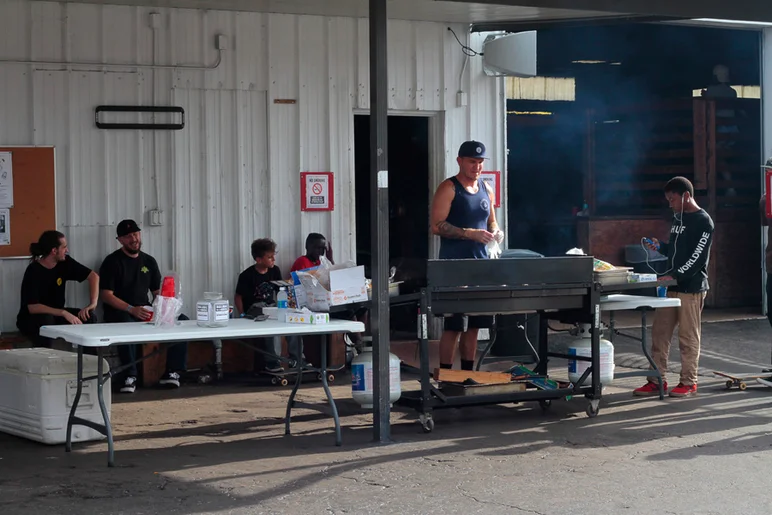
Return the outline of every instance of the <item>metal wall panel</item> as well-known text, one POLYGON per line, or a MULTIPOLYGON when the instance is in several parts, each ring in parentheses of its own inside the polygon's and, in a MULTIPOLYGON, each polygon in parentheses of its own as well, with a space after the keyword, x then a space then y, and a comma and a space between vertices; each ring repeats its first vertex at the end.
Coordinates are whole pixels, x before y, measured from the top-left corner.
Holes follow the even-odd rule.
MULTIPOLYGON (((10 0, 0 3, 0 18, 9 29, 0 34, 0 58, 89 62, 86 66, 0 64, 0 145, 52 145, 56 146, 58 226, 68 237, 74 257, 96 269, 105 255, 117 248, 114 225, 123 218, 133 218, 143 225, 143 248, 156 257, 162 269, 181 272, 187 311, 203 291, 213 289, 232 297, 237 274, 252 262, 248 246, 255 237, 272 236, 279 245, 278 263, 285 272, 302 249, 306 232, 321 231, 334 242, 337 260, 355 257, 355 226, 353 112, 369 108, 368 24, 364 19, 10 0), (181 105, 186 109, 186 128, 175 132, 97 130, 92 117, 97 104, 181 105), (334 171, 336 210, 331 213, 301 213, 299 171, 334 171), (161 70, 132 67, 136 64, 212 65, 217 57, 215 35, 224 33, 228 46, 219 69, 210 71, 183 69, 161 70), (162 210, 164 222, 161 227, 148 226, 148 210, 162 210), (150 12, 160 13, 160 27, 154 30, 149 23, 150 12), (100 67, 103 61, 127 66, 100 67), (297 103, 274 103, 275 99, 291 99, 297 103)), ((491 165, 503 169, 501 80, 469 75, 479 73, 472 60, 465 66, 461 48, 443 23, 395 21, 390 21, 390 108, 404 114, 416 111, 435 113, 440 120, 436 148, 440 165, 433 181, 456 172, 454 156, 460 142, 472 137, 485 141, 492 153, 491 165), (468 106, 455 105, 459 87, 469 94, 468 106)), ((27 260, 0 260, 0 331, 14 330, 19 287, 27 260)), ((78 305, 86 303, 86 287, 69 287, 68 302, 78 305)), ((464 25, 453 25, 464 44, 475 44, 464 25)))

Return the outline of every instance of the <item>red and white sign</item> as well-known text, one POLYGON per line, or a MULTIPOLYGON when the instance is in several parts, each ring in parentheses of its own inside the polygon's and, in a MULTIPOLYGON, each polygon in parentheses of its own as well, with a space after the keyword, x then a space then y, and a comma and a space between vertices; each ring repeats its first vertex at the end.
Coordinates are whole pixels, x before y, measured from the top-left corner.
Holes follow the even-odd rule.
POLYGON ((766 166, 765 171, 765 205, 766 215, 768 219, 772 219, 772 168, 766 166))
POLYGON ((301 211, 332 211, 334 208, 334 193, 333 172, 301 172, 301 211))
POLYGON ((490 186, 494 193, 494 207, 497 208, 501 207, 501 171, 483 171, 481 174, 481 179, 490 186))

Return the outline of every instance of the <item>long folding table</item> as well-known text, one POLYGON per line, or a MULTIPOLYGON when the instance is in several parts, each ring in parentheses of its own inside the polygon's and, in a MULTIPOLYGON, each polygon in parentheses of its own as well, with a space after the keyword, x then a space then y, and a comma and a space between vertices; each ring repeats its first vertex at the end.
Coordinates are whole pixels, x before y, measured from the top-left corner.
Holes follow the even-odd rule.
POLYGON ((150 323, 131 323, 43 326, 40 331, 41 335, 50 338, 61 338, 74 346, 77 351, 77 392, 68 418, 66 451, 71 451, 72 446, 71 437, 73 424, 87 426, 105 435, 108 441, 108 466, 114 466, 114 446, 110 417, 105 406, 103 388, 106 381, 113 375, 112 371, 103 371, 103 357, 105 348, 116 345, 155 343, 174 343, 207 340, 222 344, 221 340, 246 338, 264 338, 282 336, 322 335, 320 368, 304 365, 303 369, 319 373, 329 406, 310 404, 294 401, 302 379, 303 373, 297 373, 296 382, 288 400, 285 422, 285 433, 290 434, 291 411, 293 407, 310 409, 330 415, 334 419, 336 445, 341 445, 342 440, 340 422, 336 406, 327 381, 327 335, 341 333, 356 333, 364 331, 364 323, 332 319, 328 324, 292 324, 269 320, 257 322, 249 319, 231 319, 226 327, 213 328, 199 327, 195 321, 182 321, 171 328, 156 327, 150 323), (100 424, 75 416, 84 383, 95 379, 97 383, 98 400, 104 423, 100 424), (85 347, 96 349, 98 368, 96 376, 83 377, 83 351, 85 347))

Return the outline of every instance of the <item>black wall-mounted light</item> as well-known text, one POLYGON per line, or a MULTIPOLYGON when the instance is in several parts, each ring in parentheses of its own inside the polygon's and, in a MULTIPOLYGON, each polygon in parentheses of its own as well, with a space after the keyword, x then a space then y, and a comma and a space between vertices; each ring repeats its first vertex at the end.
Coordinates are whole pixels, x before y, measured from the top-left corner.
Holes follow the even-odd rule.
POLYGON ((163 106, 128 106, 104 105, 95 108, 95 123, 97 128, 102 129, 147 130, 180 130, 184 128, 185 118, 184 108, 173 106, 169 107, 163 106), (113 123, 100 121, 100 113, 125 113, 167 113, 180 115, 180 121, 177 123, 113 123))

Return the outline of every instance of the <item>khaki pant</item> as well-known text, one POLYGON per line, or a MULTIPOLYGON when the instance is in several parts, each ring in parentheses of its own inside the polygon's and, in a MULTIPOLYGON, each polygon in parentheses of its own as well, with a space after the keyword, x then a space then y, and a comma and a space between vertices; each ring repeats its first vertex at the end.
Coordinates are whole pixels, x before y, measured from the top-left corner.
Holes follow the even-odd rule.
MULTIPOLYGON (((686 293, 668 292, 667 296, 671 298, 680 298, 682 307, 676 308, 662 308, 656 310, 651 333, 652 345, 651 356, 662 375, 664 382, 666 375, 673 331, 678 328, 681 368, 680 383, 689 386, 697 384, 701 336, 701 314, 703 309, 706 292, 700 293, 686 293)), ((649 380, 655 382, 656 378, 650 377, 649 380)))

